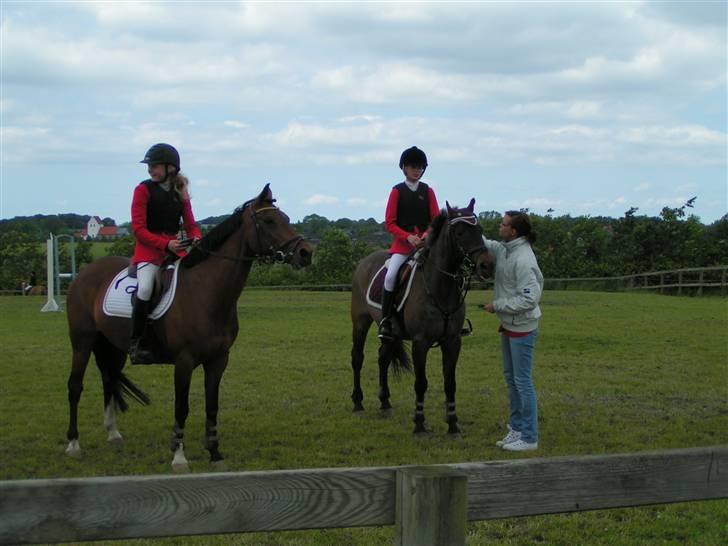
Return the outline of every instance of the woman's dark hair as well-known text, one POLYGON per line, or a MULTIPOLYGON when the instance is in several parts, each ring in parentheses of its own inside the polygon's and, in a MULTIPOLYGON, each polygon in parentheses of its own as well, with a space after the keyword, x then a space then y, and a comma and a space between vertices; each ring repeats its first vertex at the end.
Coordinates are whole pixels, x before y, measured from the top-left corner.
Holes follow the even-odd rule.
POLYGON ((525 212, 519 211, 507 211, 505 214, 511 218, 511 227, 516 230, 518 236, 525 236, 529 243, 533 244, 537 239, 537 235, 535 231, 533 231, 529 215, 525 212))

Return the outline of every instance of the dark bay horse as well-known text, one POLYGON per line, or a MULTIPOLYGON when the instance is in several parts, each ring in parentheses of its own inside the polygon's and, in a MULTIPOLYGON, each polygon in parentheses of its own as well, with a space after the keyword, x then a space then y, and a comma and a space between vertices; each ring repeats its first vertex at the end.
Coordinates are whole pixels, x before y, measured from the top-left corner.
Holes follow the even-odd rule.
MULTIPOLYGON (((419 259, 419 263, 405 307, 396 316, 399 327, 395 329, 395 339, 390 343, 381 344, 379 352, 379 388, 380 410, 385 413, 391 411, 388 370, 391 363, 396 369, 409 366, 408 357, 404 349, 403 339, 412 340, 412 357, 415 375, 416 408, 414 418, 416 434, 425 432, 424 398, 427 389, 426 362, 428 351, 438 342, 441 349, 448 430, 450 434, 459 433, 455 408, 456 366, 461 348, 461 334, 465 316, 464 302, 471 274, 476 271, 483 276, 489 269, 487 251, 482 238, 482 230, 474 213, 474 198, 467 208, 461 209, 449 207, 433 220, 425 248, 419 259)), ((351 311, 353 330, 352 364, 354 385, 352 396, 355 412, 363 411, 363 395, 360 380, 367 334, 372 322, 381 320, 381 311, 367 303, 366 293, 371 280, 390 255, 385 251, 378 251, 364 258, 359 264, 353 276, 351 311)))
MULTIPOLYGON (((270 259, 288 263, 297 268, 311 264, 312 248, 293 229, 287 216, 275 205, 271 190, 267 184, 259 195, 238 208, 232 215, 205 235, 182 261, 178 275, 177 295, 165 315, 150 324, 149 328, 162 343, 174 364, 175 418, 171 447, 174 453, 173 468, 177 471, 187 471, 188 467, 183 448, 184 427, 189 411, 189 391, 193 369, 201 364, 204 371, 206 423, 205 445, 212 463, 220 466, 223 460, 216 431, 220 382, 228 361, 229 352, 238 334, 237 303, 255 259, 270 259)), ((126 411, 125 393, 147 404, 147 396, 122 373, 126 360, 130 332, 129 319, 106 316, 102 310, 102 303, 107 287, 116 274, 130 264, 127 258, 105 256, 84 268, 70 286, 67 299, 67 312, 72 350, 72 367, 68 383, 68 396, 70 407, 67 455, 80 456, 77 410, 83 388, 83 377, 92 351, 101 374, 104 394, 104 420, 110 442, 122 441, 115 422, 115 410, 126 411)))

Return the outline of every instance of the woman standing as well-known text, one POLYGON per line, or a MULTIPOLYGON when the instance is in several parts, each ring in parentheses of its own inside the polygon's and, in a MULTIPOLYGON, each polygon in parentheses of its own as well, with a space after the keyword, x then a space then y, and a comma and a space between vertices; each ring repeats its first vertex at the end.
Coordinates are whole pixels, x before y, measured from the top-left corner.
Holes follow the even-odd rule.
POLYGON ((503 243, 484 239, 485 243, 495 263, 495 284, 493 301, 485 305, 486 311, 496 314, 500 322, 499 329, 501 340, 504 375, 509 397, 510 415, 507 434, 501 439, 495 445, 509 451, 525 451, 537 449, 539 437, 537 399, 532 377, 533 357, 541 312, 539 305, 543 288, 543 278, 531 245, 536 239, 536 233, 532 231, 530 219, 526 213, 517 211, 507 211, 498 230, 503 243))

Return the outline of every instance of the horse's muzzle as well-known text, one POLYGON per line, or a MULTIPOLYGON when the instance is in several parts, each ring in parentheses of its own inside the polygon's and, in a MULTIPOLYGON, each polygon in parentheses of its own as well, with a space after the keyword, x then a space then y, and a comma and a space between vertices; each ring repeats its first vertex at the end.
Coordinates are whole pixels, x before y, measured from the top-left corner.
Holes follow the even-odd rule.
POLYGON ((475 271, 477 275, 483 279, 488 278, 492 276, 492 258, 485 247, 475 258, 475 271))
POLYGON ((303 268, 308 266, 312 263, 313 248, 310 244, 302 240, 296 246, 293 250, 290 260, 291 266, 295 269, 303 268))

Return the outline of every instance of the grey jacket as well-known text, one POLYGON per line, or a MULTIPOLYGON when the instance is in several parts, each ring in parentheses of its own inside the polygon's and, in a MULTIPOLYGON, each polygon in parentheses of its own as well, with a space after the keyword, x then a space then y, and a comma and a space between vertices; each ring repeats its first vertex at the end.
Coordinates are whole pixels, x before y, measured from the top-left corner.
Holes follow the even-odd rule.
POLYGON ((537 328, 541 314, 539 303, 543 289, 543 277, 530 244, 524 236, 508 242, 499 242, 484 238, 484 242, 495 262, 495 279, 493 307, 504 329, 516 332, 529 332, 537 328))

